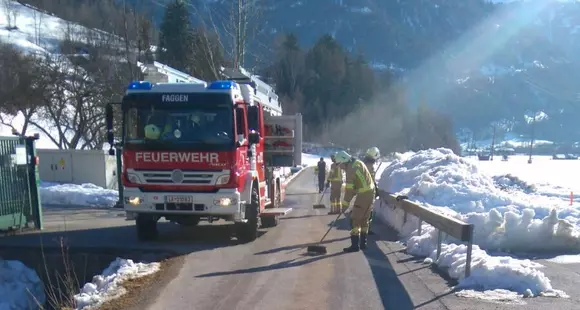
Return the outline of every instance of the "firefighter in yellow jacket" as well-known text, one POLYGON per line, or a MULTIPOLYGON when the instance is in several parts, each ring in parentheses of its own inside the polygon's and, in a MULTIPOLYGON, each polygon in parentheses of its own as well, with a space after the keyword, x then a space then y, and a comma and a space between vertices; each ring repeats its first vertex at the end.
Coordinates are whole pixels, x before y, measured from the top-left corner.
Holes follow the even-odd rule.
MULTIPOLYGON (((377 188, 375 197, 376 195, 378 198, 378 188, 376 184, 376 180, 375 176, 376 176, 375 166, 376 162, 380 159, 380 150, 376 147, 372 147, 367 150, 363 159, 362 160, 371 174, 372 178, 375 183, 375 187, 377 188)), ((373 220, 375 216, 375 212, 373 211, 370 216, 369 219, 369 234, 373 234, 372 230, 371 229, 373 220)))
POLYGON ((341 196, 343 181, 342 174, 342 170, 337 162, 336 162, 334 153, 331 157, 332 164, 331 164, 326 186, 327 188, 330 187, 330 201, 331 209, 328 214, 336 214, 340 213, 341 203, 341 196))
POLYGON ((346 175, 345 193, 342 203, 343 210, 349 208, 351 199, 356 196, 351 214, 351 246, 343 250, 346 252, 355 252, 366 248, 370 213, 372 212, 373 205, 375 198, 375 184, 371 174, 363 162, 353 157, 344 151, 340 151, 335 156, 336 162, 340 164, 345 171, 346 175))

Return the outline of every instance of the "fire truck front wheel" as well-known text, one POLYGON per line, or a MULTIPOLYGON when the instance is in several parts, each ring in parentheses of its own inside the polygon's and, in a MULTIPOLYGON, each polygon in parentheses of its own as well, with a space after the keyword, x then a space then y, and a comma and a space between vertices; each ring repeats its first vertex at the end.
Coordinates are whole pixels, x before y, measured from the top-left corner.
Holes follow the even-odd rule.
POLYGON ((259 196, 257 188, 254 187, 252 190, 251 199, 251 203, 246 206, 245 216, 248 222, 242 223, 236 223, 236 234, 239 241, 244 242, 250 242, 254 241, 257 237, 258 233, 259 221, 259 196))
POLYGON ((136 224, 137 236, 139 240, 143 241, 147 241, 155 239, 158 235, 157 224, 158 218, 153 215, 143 214, 139 214, 136 219, 136 224))

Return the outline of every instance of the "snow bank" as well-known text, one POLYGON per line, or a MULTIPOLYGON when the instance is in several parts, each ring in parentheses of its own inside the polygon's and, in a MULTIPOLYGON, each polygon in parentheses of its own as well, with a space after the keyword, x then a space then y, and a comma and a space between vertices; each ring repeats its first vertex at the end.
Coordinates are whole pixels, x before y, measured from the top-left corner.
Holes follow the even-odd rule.
POLYGON ((80 293, 74 296, 74 300, 77 310, 95 308, 108 300, 119 297, 126 292, 121 283, 126 280, 138 278, 158 272, 160 269, 160 264, 155 262, 147 264, 145 263, 135 263, 129 259, 124 259, 118 258, 105 269, 101 275, 94 276, 92 282, 84 285, 80 293))
POLYGON ((471 277, 464 278, 466 255, 466 246, 450 237, 442 247, 441 256, 436 260, 437 231, 431 226, 423 223, 421 236, 416 236, 418 219, 411 216, 403 226, 403 211, 384 206, 378 212, 383 220, 398 230, 407 243, 408 251, 412 254, 426 256, 440 266, 447 268, 451 277, 459 280, 459 287, 481 290, 508 290, 529 296, 543 295, 566 296, 561 292, 553 289, 548 278, 539 270, 542 266, 527 260, 521 260, 509 257, 490 256, 481 248, 509 251, 567 250, 580 248, 580 234, 576 225, 579 211, 562 206, 561 200, 534 194, 533 189, 513 176, 494 178, 479 171, 477 166, 469 160, 459 157, 447 149, 425 150, 395 160, 383 171, 378 187, 389 192, 407 195, 410 199, 436 210, 475 225, 473 255, 471 277))
POLYGON ((44 285, 35 271, 27 267, 21 261, 9 261, 0 259, 0 310, 33 309, 39 308, 39 305, 44 306, 46 299, 44 289, 44 285))
POLYGON ((40 191, 42 204, 51 205, 67 205, 93 207, 112 207, 118 200, 118 192, 115 190, 111 190, 100 187, 93 184, 84 184, 80 185, 72 184, 61 184, 45 182, 41 182, 40 187, 40 191))

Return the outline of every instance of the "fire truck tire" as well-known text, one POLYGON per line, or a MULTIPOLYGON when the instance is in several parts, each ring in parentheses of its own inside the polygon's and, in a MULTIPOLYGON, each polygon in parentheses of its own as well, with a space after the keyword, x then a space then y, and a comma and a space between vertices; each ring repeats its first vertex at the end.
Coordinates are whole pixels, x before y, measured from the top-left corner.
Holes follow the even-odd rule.
POLYGON ((142 214, 137 217, 136 221, 136 225, 137 235, 138 239, 142 241, 147 241, 152 240, 156 238, 158 234, 157 225, 157 220, 152 216, 142 214))
POLYGON ((279 216, 266 216, 261 218, 261 223, 263 228, 267 228, 276 227, 279 223, 279 216))
POLYGON ((250 242, 254 241, 257 237, 258 233, 259 221, 259 196, 257 188, 254 187, 252 190, 251 199, 251 203, 246 206, 246 215, 247 223, 238 223, 237 226, 236 233, 239 241, 244 242, 250 242))

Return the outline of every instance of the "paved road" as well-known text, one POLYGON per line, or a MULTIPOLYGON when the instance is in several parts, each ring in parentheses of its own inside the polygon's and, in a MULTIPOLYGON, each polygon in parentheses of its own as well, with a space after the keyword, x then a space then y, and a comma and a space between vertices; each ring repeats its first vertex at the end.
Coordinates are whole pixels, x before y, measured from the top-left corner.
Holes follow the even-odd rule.
MULTIPOLYGON (((532 305, 517 305, 460 298, 451 293, 448 281, 417 259, 407 256, 400 245, 388 240, 395 234, 383 226, 377 226, 379 235, 372 237, 367 253, 342 254, 342 248, 349 244, 345 221, 341 221, 338 229, 331 232, 328 237, 328 255, 315 257, 304 255, 307 244, 321 237, 334 217, 326 215, 327 210, 317 210, 310 208, 317 200, 317 194, 313 194, 312 178, 308 172, 298 178, 289 188, 286 203, 295 209, 281 223, 278 227, 270 229, 254 243, 202 250, 188 255, 180 272, 167 286, 160 290, 156 300, 142 307, 149 310, 178 309, 335 309, 485 309, 537 308, 532 305)), ((556 301, 552 299, 542 299, 546 302, 556 301)))

